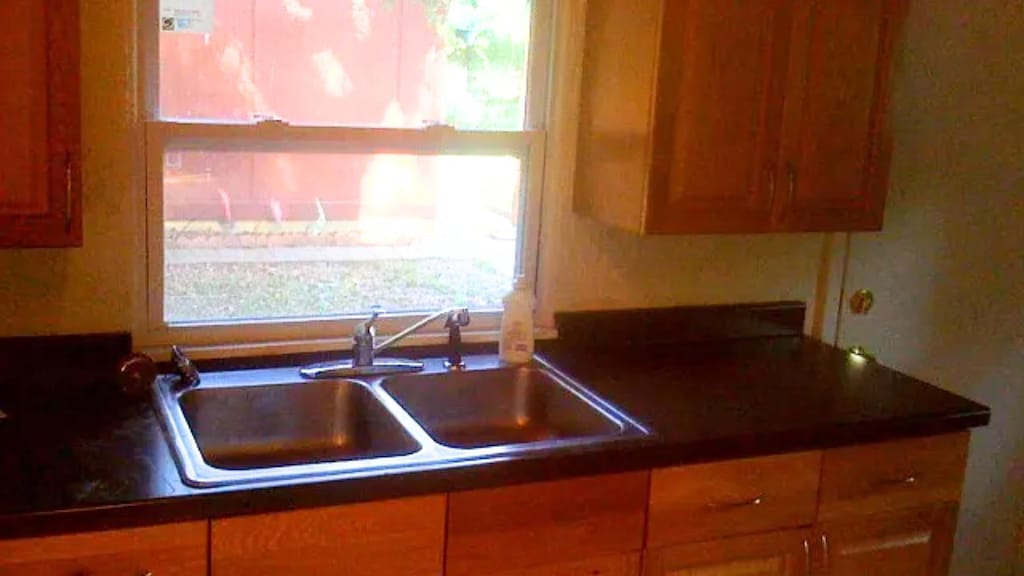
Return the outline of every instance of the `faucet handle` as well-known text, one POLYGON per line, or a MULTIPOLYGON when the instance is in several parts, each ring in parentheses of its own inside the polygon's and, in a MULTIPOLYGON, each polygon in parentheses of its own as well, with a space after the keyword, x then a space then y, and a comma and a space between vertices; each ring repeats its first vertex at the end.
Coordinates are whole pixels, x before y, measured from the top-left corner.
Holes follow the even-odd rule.
POLYGON ((383 309, 380 306, 376 305, 371 307, 371 317, 355 326, 354 333, 354 338, 357 340, 370 338, 372 346, 372 339, 375 333, 374 326, 379 316, 383 313, 383 309))
POLYGON ((445 324, 445 328, 462 327, 468 326, 470 323, 470 314, 468 308, 461 308, 450 313, 447 318, 445 324))

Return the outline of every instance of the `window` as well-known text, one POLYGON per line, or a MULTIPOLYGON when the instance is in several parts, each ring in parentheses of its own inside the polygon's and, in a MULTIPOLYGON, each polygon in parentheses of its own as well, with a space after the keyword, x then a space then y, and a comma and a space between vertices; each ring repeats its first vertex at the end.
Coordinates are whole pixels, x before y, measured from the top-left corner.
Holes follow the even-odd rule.
POLYGON ((376 304, 397 318, 457 304, 471 307, 477 329, 494 326, 486 311, 496 310, 516 275, 535 275, 538 207, 545 140, 543 121, 549 53, 550 0, 149 0, 142 16, 146 121, 147 257, 147 341, 155 345, 183 339, 208 342, 334 337, 343 334, 337 319, 360 317, 376 304))

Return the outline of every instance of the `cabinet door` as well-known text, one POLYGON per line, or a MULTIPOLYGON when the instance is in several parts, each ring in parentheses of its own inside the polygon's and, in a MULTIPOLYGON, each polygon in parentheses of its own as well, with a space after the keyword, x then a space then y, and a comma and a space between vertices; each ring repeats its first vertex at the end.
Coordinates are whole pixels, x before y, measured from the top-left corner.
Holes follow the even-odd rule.
POLYGON ((854 520, 839 521, 822 525, 816 542, 820 556, 816 553, 815 564, 820 567, 820 574, 831 576, 945 576, 948 572, 956 521, 956 505, 946 505, 909 511, 891 513, 854 520))
POLYGON ((142 576, 146 574, 165 576, 207 576, 207 521, 111 531, 0 541, 0 576, 142 576))
POLYGON ((633 472, 453 493, 449 498, 445 575, 450 576, 472 576, 508 572, 516 574, 537 574, 536 569, 580 560, 638 553, 642 550, 649 475, 645 472, 633 472))
POLYGON ((776 171, 791 8, 789 0, 768 0, 753 2, 745 0, 671 0, 664 3, 649 194, 646 231, 656 233, 693 232, 766 232, 771 226, 771 210, 776 182, 776 171))
POLYGON ((780 228, 789 231, 836 230, 868 230, 881 228, 887 188, 891 147, 888 118, 890 84, 893 55, 899 29, 906 11, 907 0, 805 0, 795 3, 786 95, 778 201, 775 208, 780 228))
POLYGON ((801 530, 796 530, 755 535, 724 540, 682 545, 648 551, 644 563, 644 576, 806 576, 810 569, 809 532, 801 530))
POLYGON ((81 245, 81 230, 79 184, 79 134, 78 3, 61 0, 4 0, 0 5, 0 35, 4 40, 4 48, 0 53, 0 77, 4 78, 4 87, 0 93, 0 175, 0 246, 64 246, 81 245))
POLYGON ((440 576, 443 571, 445 496, 430 496, 212 520, 211 526, 211 576, 274 576, 294 574, 325 576, 440 576))

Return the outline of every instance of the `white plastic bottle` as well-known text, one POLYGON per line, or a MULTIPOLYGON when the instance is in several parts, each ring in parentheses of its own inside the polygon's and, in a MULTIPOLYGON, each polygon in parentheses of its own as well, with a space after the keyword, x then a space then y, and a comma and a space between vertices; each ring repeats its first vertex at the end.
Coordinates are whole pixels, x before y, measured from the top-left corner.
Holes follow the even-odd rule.
POLYGON ((533 324, 533 311, 535 303, 534 297, 524 277, 520 276, 516 280, 513 290, 503 298, 503 312, 501 324, 501 332, 499 344, 499 352, 501 361, 512 364, 521 364, 531 361, 534 349, 533 324))

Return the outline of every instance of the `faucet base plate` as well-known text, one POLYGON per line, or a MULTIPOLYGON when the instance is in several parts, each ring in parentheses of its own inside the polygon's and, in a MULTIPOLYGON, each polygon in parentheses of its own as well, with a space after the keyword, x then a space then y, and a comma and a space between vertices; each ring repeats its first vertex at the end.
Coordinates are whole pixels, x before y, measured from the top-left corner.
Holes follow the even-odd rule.
POLYGON ((349 378, 401 373, 417 372, 423 370, 423 363, 416 360, 392 358, 375 358, 373 365, 357 366, 350 361, 335 361, 312 364, 303 367, 298 371, 303 378, 311 379, 349 378))

